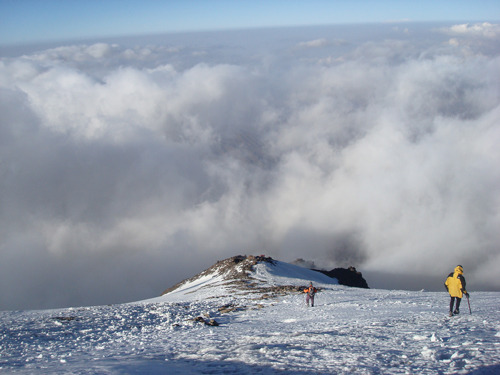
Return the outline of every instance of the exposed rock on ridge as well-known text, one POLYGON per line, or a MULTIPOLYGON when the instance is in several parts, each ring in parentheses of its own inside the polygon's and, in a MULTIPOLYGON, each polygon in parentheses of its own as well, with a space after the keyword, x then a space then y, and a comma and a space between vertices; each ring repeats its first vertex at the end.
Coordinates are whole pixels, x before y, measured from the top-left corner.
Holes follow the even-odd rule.
POLYGON ((357 271, 355 267, 351 266, 347 268, 336 268, 329 271, 325 270, 318 269, 317 265, 312 261, 305 260, 301 258, 298 258, 291 263, 293 264, 316 271, 338 280, 339 284, 351 287, 365 288, 369 288, 369 287, 366 281, 363 277, 361 272, 357 271))
POLYGON ((271 298, 277 295, 281 295, 293 292, 301 292, 307 286, 303 285, 263 285, 257 280, 250 276, 255 266, 259 263, 266 262, 275 265, 276 261, 270 257, 264 255, 256 256, 237 255, 226 259, 217 261, 215 264, 199 274, 191 278, 184 280, 177 284, 165 290, 161 295, 176 291, 189 284, 197 281, 209 276, 217 276, 223 279, 223 286, 230 287, 232 292, 255 293, 259 294, 261 299, 271 298))
POLYGON ((233 283, 239 282, 243 284, 250 284, 251 279, 249 275, 253 267, 259 262, 267 262, 273 264, 274 260, 270 257, 267 257, 263 255, 257 256, 250 255, 250 256, 237 255, 226 259, 217 261, 215 264, 199 274, 191 278, 184 280, 177 284, 165 290, 161 295, 163 295, 173 291, 188 283, 192 282, 205 276, 216 274, 228 281, 233 281, 233 283))
POLYGON ((365 288, 369 288, 369 287, 366 281, 362 276, 361 272, 357 271, 356 268, 352 266, 348 268, 336 268, 329 271, 321 270, 315 270, 333 278, 336 278, 342 286, 343 285, 352 287, 365 288))

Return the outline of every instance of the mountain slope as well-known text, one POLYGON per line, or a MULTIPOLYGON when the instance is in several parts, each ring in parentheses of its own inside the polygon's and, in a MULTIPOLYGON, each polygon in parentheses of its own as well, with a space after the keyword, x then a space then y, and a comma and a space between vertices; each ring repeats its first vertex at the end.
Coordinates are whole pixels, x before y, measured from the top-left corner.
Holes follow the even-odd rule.
POLYGON ((147 302, 185 301, 219 297, 230 295, 256 295, 292 292, 301 292, 311 281, 319 288, 328 288, 338 284, 338 280, 330 277, 319 272, 283 262, 264 256, 245 256, 239 255, 218 262, 211 267, 197 275, 181 282, 163 292, 161 297, 149 300, 147 302))

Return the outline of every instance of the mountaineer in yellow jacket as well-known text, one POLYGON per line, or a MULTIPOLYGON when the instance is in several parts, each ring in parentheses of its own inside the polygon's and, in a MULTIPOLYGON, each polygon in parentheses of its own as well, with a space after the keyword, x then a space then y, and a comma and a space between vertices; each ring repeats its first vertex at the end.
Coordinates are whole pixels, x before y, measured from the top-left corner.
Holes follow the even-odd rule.
POLYGON ((453 272, 449 274, 445 282, 445 286, 450 295, 451 299, 450 304, 450 310, 449 314, 450 316, 459 314, 459 310, 461 299, 464 295, 468 296, 466 289, 466 283, 465 279, 463 275, 463 267, 460 265, 458 265, 453 272), (456 300, 455 308, 453 311, 454 304, 456 300))

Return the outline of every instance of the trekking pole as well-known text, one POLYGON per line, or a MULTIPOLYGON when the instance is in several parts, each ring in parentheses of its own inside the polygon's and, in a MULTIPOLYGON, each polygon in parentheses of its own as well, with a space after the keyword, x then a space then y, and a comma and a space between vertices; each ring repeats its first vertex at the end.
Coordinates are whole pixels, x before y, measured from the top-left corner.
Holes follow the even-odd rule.
POLYGON ((468 303, 469 310, 470 314, 472 314, 471 311, 470 302, 469 298, 469 294, 466 294, 467 299, 468 303))

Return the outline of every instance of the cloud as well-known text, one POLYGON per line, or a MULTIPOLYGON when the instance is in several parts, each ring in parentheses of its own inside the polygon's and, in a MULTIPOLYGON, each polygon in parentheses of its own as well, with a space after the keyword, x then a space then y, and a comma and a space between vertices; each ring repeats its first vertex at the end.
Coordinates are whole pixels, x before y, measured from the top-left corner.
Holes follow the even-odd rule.
POLYGON ((500 24, 483 23, 469 24, 462 24, 454 25, 450 27, 445 27, 438 30, 443 33, 452 37, 448 41, 449 45, 456 48, 460 48, 463 54, 470 56, 476 55, 480 53, 488 55, 497 55, 500 42, 499 38, 500 34, 500 24))
POLYGON ((321 39, 310 40, 312 41, 300 42, 298 45, 299 47, 314 48, 322 47, 327 45, 328 43, 327 39, 323 38, 319 38, 321 39))
POLYGON ((454 35, 480 37, 493 38, 497 38, 500 34, 500 25, 496 24, 493 24, 486 22, 482 23, 476 24, 464 24, 454 25, 448 28, 444 28, 443 31, 449 34, 454 35))
MULTIPOLYGON (((323 268, 351 265, 364 270, 438 277, 460 262, 465 266, 469 282, 499 288, 500 284, 487 276, 500 265, 498 252, 500 152, 498 69, 500 57, 491 52, 496 41, 487 38, 464 56, 461 50, 442 48, 449 36, 438 32, 432 45, 411 43, 398 31, 392 39, 354 36, 348 43, 326 45, 312 54, 295 48, 304 37, 300 35, 278 53, 272 48, 283 40, 265 33, 271 50, 235 50, 230 46, 197 45, 185 35, 184 43, 126 45, 117 43, 67 46, 0 60, 0 308, 33 308, 122 302, 151 297, 223 258, 240 253, 265 253, 286 261, 303 258, 323 268)), ((418 38, 418 30, 412 30, 410 38, 418 38)))

